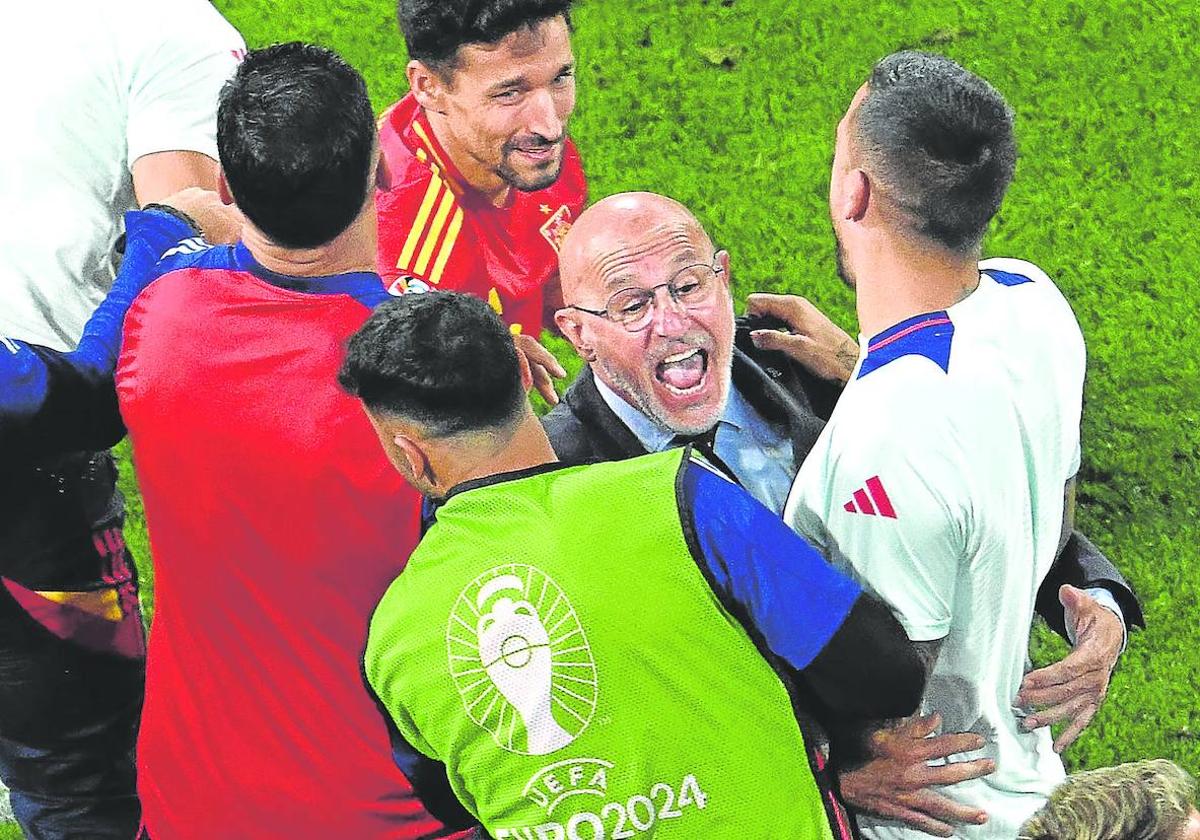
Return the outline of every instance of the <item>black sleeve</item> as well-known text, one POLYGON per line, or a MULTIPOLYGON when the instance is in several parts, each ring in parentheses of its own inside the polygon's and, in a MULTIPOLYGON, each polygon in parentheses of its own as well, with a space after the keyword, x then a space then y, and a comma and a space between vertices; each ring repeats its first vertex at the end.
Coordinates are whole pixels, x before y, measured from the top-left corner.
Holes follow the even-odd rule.
POLYGON ((800 675, 832 719, 844 721, 870 719, 881 720, 908 716, 916 711, 924 692, 926 675, 924 665, 892 611, 879 599, 864 593, 857 600, 838 631, 800 675), (889 691, 879 691, 881 685, 889 685, 889 691))
POLYGON ((445 765, 420 753, 408 743, 385 713, 394 761, 408 780, 416 796, 427 811, 450 830, 463 830, 477 825, 478 821, 460 802, 450 785, 445 765))
POLYGON ((1101 587, 1112 593, 1123 613, 1128 627, 1145 627, 1144 617, 1140 604, 1123 576, 1099 549, 1078 531, 1074 531, 1038 591, 1035 606, 1036 611, 1057 634, 1067 639, 1064 610, 1058 597, 1058 590, 1065 583, 1082 589, 1101 587))
MULTIPOLYGON (((450 831, 459 831, 478 826, 478 821, 459 800, 450 784, 445 764, 419 752, 406 740, 393 721, 386 707, 372 687, 367 677, 363 660, 360 655, 360 676, 363 688, 371 698, 385 723, 389 737, 394 762, 408 780, 416 797, 427 811, 450 831)), ((481 829, 475 834, 482 840, 488 836, 481 829)))
POLYGON ((22 345, 21 349, 42 367, 42 379, 35 395, 17 394, 18 388, 7 389, 0 401, 0 458, 6 464, 18 459, 29 460, 70 451, 107 449, 119 441, 124 434, 111 371, 98 371, 75 363, 69 355, 35 345, 22 345), (20 406, 8 406, 10 397, 21 402, 20 406))

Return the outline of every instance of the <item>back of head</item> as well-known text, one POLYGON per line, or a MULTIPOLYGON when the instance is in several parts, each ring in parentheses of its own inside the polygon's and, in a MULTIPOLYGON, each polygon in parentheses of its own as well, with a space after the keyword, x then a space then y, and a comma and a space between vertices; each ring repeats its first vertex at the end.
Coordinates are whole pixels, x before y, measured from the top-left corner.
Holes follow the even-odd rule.
POLYGON ((1016 157, 1012 114, 1001 95, 985 81, 944 56, 904 50, 885 57, 875 66, 867 84, 867 93, 855 114, 853 130, 855 141, 866 167, 890 198, 907 214, 916 233, 954 252, 965 253, 978 248, 990 220, 998 210, 1013 175, 1016 157))
POLYGON ((492 44, 521 29, 532 27, 542 21, 559 16, 569 17, 572 0, 398 0, 397 15, 410 57, 423 63, 447 78, 455 67, 458 49, 466 44, 492 44))
POLYGON ((235 201, 246 217, 275 243, 292 248, 312 248, 327 243, 346 230, 363 209, 372 184, 376 123, 362 76, 335 53, 323 47, 293 42, 250 52, 221 92, 218 113, 218 146, 221 164, 235 201))
POLYGON ((1168 760, 1158 759, 1136 762, 1074 774, 1053 792, 1047 804, 1022 827, 1018 840, 1174 840, 1188 821, 1196 791, 1196 782, 1183 770, 1168 760))
POLYGON ((488 304, 470 296, 449 291, 405 295, 380 305, 349 343, 347 355, 338 379, 348 393, 357 396, 372 413, 399 418, 417 424, 428 437, 439 438, 462 433, 503 429, 520 416, 526 401, 517 354, 511 334, 488 304))

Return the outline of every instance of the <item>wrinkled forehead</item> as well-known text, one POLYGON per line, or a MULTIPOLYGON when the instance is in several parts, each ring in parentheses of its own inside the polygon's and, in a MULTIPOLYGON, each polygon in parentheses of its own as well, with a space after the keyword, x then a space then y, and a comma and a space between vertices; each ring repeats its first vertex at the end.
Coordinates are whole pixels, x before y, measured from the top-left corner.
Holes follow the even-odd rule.
POLYGON ((624 226, 624 230, 608 230, 597 235, 590 243, 581 267, 580 289, 609 293, 633 286, 647 287, 668 281, 674 273, 685 266, 708 262, 712 259, 712 245, 704 230, 695 222, 680 218, 642 226, 624 226))

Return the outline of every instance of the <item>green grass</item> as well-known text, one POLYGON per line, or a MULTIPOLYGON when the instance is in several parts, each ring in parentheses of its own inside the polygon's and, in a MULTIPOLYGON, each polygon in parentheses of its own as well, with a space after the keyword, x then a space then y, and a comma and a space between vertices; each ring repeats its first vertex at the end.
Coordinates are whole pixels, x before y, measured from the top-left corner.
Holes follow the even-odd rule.
MULTIPOLYGON (((1074 305, 1090 349, 1079 522, 1127 574, 1144 601, 1150 629, 1132 638, 1103 711, 1066 758, 1074 769, 1162 755, 1200 773, 1200 722, 1197 718, 1200 573, 1196 543, 1200 493, 1200 331, 1194 286, 1200 251, 1194 231, 1200 166, 1195 130, 1200 111, 1194 78, 1200 29, 1191 3, 1164 0, 1012 3, 947 1, 854 3, 814 0, 583 0, 576 11, 579 102, 572 129, 590 175, 592 199, 630 188, 670 194, 695 209, 717 241, 732 252, 738 298, 756 289, 804 293, 853 331, 853 299, 835 278, 826 202, 834 126, 874 60, 897 48, 915 46, 944 52, 986 76, 1006 95, 1016 112, 1021 153, 1016 180, 987 244, 987 253, 1032 259, 1054 275, 1074 305)), ((378 110, 402 94, 404 57, 390 0, 348 0, 334 4, 278 0, 217 0, 216 4, 254 47, 294 38, 331 45, 364 72, 378 110)), ((149 569, 139 505, 132 491, 129 540, 149 569)), ((1037 661, 1061 655, 1063 645, 1039 630, 1033 646, 1037 661)))

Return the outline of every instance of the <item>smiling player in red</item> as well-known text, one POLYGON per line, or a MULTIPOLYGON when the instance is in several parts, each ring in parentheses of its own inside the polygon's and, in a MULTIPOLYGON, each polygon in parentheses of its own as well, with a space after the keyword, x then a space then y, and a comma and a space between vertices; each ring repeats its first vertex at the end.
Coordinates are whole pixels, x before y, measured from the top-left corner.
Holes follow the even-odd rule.
POLYGON ((561 303, 558 275, 558 246, 586 201, 586 184, 578 153, 567 135, 567 123, 575 105, 575 62, 570 43, 569 0, 527 0, 473 3, 465 12, 440 0, 399 0, 398 16, 410 57, 406 72, 411 92, 388 110, 380 120, 381 170, 377 206, 379 222, 378 270, 393 293, 439 288, 467 292, 488 301, 514 332, 537 337, 561 303))

